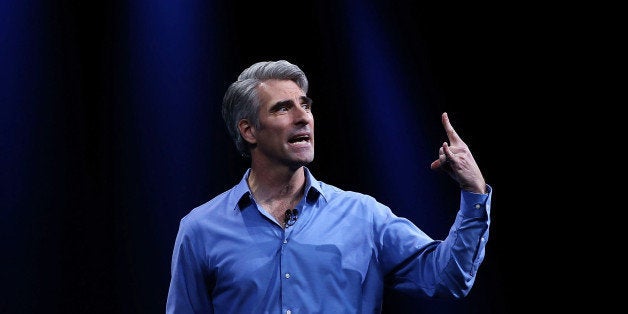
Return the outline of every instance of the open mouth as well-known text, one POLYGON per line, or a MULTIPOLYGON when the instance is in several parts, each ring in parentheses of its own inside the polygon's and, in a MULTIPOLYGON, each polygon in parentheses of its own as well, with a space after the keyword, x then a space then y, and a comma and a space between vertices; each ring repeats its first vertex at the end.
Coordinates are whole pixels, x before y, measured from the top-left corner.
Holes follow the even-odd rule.
POLYGON ((294 137, 293 137, 288 140, 288 142, 292 144, 297 143, 309 143, 310 141, 310 136, 308 135, 298 135, 294 137))

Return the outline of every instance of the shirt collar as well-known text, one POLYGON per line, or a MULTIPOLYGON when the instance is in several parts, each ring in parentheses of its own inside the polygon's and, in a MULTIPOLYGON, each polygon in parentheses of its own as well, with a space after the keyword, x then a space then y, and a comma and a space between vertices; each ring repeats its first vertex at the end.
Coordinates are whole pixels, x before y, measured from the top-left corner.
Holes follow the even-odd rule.
POLYGON ((323 191, 321 182, 315 179, 315 178, 311 172, 306 166, 304 169, 306 179, 306 183, 305 192, 307 196, 307 202, 315 202, 320 194, 326 201, 327 199, 323 191))
MULTIPOLYGON (((252 202, 251 194, 247 181, 247 179, 250 173, 251 169, 247 169, 239 183, 233 188, 229 200, 229 204, 230 208, 242 210, 252 202)), ((313 175, 308 168, 303 166, 306 180, 305 192, 307 196, 306 199, 309 202, 315 202, 320 194, 326 201, 326 197, 322 189, 321 184, 313 175)))

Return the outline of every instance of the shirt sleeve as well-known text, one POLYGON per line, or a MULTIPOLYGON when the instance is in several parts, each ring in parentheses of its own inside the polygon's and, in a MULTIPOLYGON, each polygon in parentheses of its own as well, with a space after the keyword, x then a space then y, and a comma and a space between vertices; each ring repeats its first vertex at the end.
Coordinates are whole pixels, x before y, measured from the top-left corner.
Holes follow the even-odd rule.
POLYGON ((446 238, 442 240, 434 240, 427 235, 407 219, 398 217, 391 213, 379 235, 382 265, 386 276, 386 285, 396 290, 415 296, 445 298, 461 298, 468 294, 475 280, 477 270, 484 258, 486 244, 489 236, 490 214, 490 208, 492 193, 492 188, 487 185, 487 194, 480 194, 461 191, 460 208, 446 238))
POLYGON ((202 243, 194 231, 193 225, 186 223, 185 218, 181 220, 173 251, 171 269, 171 279, 168 294, 166 308, 166 313, 170 314, 181 313, 213 313, 213 308, 210 297, 210 292, 207 285, 206 274, 203 256, 203 247, 202 243))

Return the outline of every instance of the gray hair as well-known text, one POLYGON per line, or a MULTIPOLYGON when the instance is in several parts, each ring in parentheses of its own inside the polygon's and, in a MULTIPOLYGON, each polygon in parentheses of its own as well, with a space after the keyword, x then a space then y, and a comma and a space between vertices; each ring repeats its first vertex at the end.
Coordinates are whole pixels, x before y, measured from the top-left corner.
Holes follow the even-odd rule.
POLYGON ((239 131, 238 124, 240 120, 247 119, 254 127, 259 128, 259 121, 258 110, 261 105, 261 100, 257 88, 259 84, 267 80, 275 79, 280 80, 290 80, 294 82, 307 94, 308 88, 308 81, 304 72, 297 66, 285 60, 277 61, 265 61, 255 63, 246 69, 238 76, 237 80, 229 86, 223 98, 222 111, 222 116, 231 137, 240 153, 245 157, 250 157, 249 148, 246 141, 242 137, 239 131))

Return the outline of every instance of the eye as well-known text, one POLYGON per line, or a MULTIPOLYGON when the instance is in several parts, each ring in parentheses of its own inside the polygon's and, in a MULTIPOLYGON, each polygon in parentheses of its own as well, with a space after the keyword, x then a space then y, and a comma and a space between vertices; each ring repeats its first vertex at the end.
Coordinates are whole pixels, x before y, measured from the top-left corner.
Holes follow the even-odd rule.
POLYGON ((305 97, 301 97, 301 105, 304 110, 308 112, 311 112, 312 108, 312 104, 313 102, 311 98, 304 96, 305 97))

